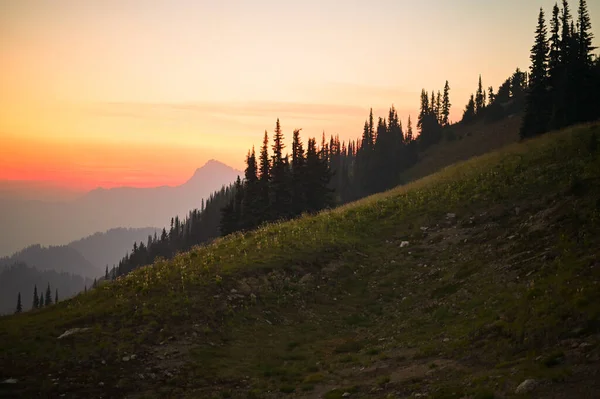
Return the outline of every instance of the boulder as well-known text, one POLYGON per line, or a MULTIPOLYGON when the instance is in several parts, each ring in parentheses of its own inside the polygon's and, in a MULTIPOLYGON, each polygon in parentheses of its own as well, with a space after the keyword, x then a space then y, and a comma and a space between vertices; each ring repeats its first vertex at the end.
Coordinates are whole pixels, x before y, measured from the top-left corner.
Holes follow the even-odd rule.
POLYGON ((66 331, 56 339, 62 339, 71 335, 83 332, 90 330, 90 328, 74 328, 66 331))
POLYGON ((517 394, 526 394, 531 392, 537 387, 538 383, 536 380, 532 379, 528 379, 524 381, 517 387, 517 388, 515 392, 517 394))

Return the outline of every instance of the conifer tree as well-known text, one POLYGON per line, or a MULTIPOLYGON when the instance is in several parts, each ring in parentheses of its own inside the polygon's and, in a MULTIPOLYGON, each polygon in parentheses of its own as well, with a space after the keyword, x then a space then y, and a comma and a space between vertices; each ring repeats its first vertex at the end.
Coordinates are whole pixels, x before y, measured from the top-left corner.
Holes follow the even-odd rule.
POLYGON ((412 142, 414 138, 413 135, 412 124, 411 120, 411 116, 409 114, 408 118, 407 127, 407 131, 406 140, 408 143, 412 142))
POLYGON ((475 113, 475 103, 474 96, 472 93, 464 111, 462 121, 465 122, 469 122, 473 120, 476 114, 475 113))
POLYGON ((373 111, 371 107, 368 122, 369 122, 368 127, 368 145, 369 149, 372 149, 374 145, 374 120, 373 111))
POLYGON ((584 66, 590 68, 593 63, 593 50, 597 48, 592 46, 593 36, 591 29, 591 21, 588 10, 587 5, 585 0, 579 0, 578 15, 578 30, 577 34, 578 46, 578 58, 580 63, 584 66))
POLYGON ((571 61, 572 57, 571 56, 572 44, 571 40, 572 36, 572 32, 570 28, 572 20, 568 0, 562 0, 561 27, 561 32, 560 53, 561 61, 566 64, 571 61))
POLYGON ((21 313, 22 311, 21 293, 19 291, 18 296, 16 309, 16 313, 21 313))
POLYGON ((495 98, 494 91, 492 86, 489 86, 488 89, 488 105, 490 105, 494 102, 495 98))
POLYGON ((442 103, 440 90, 438 90, 436 98, 436 102, 435 113, 439 124, 442 124, 442 115, 441 110, 442 112, 442 107, 441 103, 442 103))
POLYGON ((278 118, 277 120, 273 140, 273 144, 272 148, 273 152, 271 166, 271 196, 272 194, 271 205, 275 218, 286 218, 290 207, 290 202, 288 185, 288 174, 287 159, 283 158, 284 138, 278 118))
POLYGON ((551 85, 553 89, 558 83, 558 77, 561 59, 560 56, 561 45, 560 36, 560 11, 558 5, 555 4, 552 11, 552 17, 550 21, 549 53, 548 64, 548 72, 551 85))
POLYGON ((40 303, 37 290, 37 286, 35 284, 34 286, 33 298, 32 307, 33 309, 37 309, 40 307, 40 303))
POLYGON ((369 122, 365 121, 362 138, 361 147, 364 151, 370 151, 372 144, 370 140, 370 133, 369 122))
POLYGON ((485 104, 484 103, 484 98, 482 82, 481 75, 479 75, 478 88, 476 92, 475 99, 475 109, 474 111, 476 115, 480 113, 483 109, 485 104))
MULTIPOLYGON (((109 278, 109 274, 108 265, 106 265, 105 274, 105 280, 108 280, 109 278)), ((149 243, 148 248, 150 245, 149 243)))
POLYGON ((330 176, 328 165, 325 159, 320 158, 315 139, 311 137, 308 141, 306 161, 306 183, 305 183, 307 198, 307 205, 306 210, 312 213, 328 207, 332 204, 331 191, 328 187, 330 176))
POLYGON ((265 131, 264 137, 259 159, 259 181, 258 185, 259 197, 258 203, 260 204, 260 219, 263 221, 271 219, 269 213, 270 201, 269 189, 271 176, 271 166, 269 157, 268 146, 269 143, 267 131, 265 131))
POLYGON ((50 287, 50 286, 49 282, 48 284, 45 296, 45 306, 49 306, 52 305, 52 295, 50 287))
POLYGON ((40 292, 39 301, 39 308, 43 308, 45 305, 44 301, 44 297, 43 292, 40 292))
POLYGON ((418 116, 417 127, 422 135, 423 125, 425 119, 429 113, 429 100, 427 92, 423 89, 422 90, 421 94, 421 98, 420 111, 418 116))
POLYGON ((449 117, 450 109, 451 105, 449 97, 449 93, 450 89, 448 81, 446 79, 446 81, 443 92, 442 111, 441 109, 442 119, 441 123, 444 127, 445 126, 449 125, 449 117))
POLYGON ((254 146, 246 157, 246 165, 244 181, 243 215, 243 218, 241 226, 243 230, 251 229, 258 226, 260 215, 256 212, 261 208, 258 202, 260 197, 260 188, 258 178, 258 168, 254 146))
POLYGON ((54 303, 57 304, 59 302, 58 289, 56 289, 55 292, 55 298, 54 303))
POLYGON ((92 285, 92 289, 93 288, 95 289, 97 286, 97 281, 95 277, 92 285))
POLYGON ((529 82, 530 86, 526 101, 526 110, 522 122, 520 133, 521 138, 531 137, 547 131, 550 117, 549 105, 547 101, 548 95, 548 77, 547 73, 548 57, 548 50, 547 31, 545 23, 544 11, 540 8, 538 19, 538 24, 536 30, 535 42, 531 50, 530 58, 532 63, 530 69, 531 70, 529 82))
POLYGON ((303 145, 300 136, 300 128, 293 131, 292 152, 292 156, 291 171, 292 175, 291 180, 291 188, 292 208, 293 216, 300 215, 306 207, 305 177, 305 169, 306 163, 303 145))

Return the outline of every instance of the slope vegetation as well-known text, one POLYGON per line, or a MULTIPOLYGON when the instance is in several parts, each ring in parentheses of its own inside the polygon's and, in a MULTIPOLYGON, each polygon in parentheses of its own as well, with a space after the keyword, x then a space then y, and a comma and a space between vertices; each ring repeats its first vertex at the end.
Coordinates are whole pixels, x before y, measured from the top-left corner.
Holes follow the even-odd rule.
POLYGON ((215 243, 138 270, 124 278, 43 310, 0 318, 0 381, 12 377, 11 383, 0 384, 0 396, 175 398, 275 398, 279 397, 350 398, 511 398, 522 381, 530 379, 525 397, 564 398, 600 396, 600 344, 600 261, 596 252, 600 245, 600 126, 591 124, 556 133, 459 164, 403 187, 331 211, 220 239, 215 243), (90 328, 60 339, 56 339, 71 328, 90 328))
POLYGON ((522 118, 520 114, 514 114, 506 118, 493 122, 488 122, 481 120, 467 124, 461 123, 454 124, 444 129, 444 135, 443 140, 419 154, 419 161, 413 166, 401 174, 401 178, 403 182, 413 181, 434 173, 446 166, 497 150, 505 146, 519 141, 519 130, 522 118))

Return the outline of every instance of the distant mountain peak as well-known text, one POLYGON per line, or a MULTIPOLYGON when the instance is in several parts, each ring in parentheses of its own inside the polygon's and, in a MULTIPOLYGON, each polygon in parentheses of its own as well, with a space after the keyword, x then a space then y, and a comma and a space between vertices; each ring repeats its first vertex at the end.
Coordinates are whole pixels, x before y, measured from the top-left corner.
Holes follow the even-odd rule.
POLYGON ((194 173, 190 179, 185 184, 197 181, 203 181, 212 177, 219 176, 229 176, 240 175, 243 173, 234 168, 222 162, 215 159, 210 159, 201 167, 196 169, 194 173))

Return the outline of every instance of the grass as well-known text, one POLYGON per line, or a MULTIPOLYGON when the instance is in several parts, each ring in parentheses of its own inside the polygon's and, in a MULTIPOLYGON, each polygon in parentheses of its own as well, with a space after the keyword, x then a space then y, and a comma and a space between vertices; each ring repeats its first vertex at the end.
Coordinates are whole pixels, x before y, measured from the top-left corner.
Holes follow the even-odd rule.
POLYGON ((80 396, 183 397, 341 397, 346 391, 357 397, 409 396, 418 391, 437 398, 510 396, 521 381, 532 376, 552 382, 555 393, 580 365, 567 340, 591 341, 590 351, 599 351, 592 335, 600 332, 600 269, 595 251, 600 245, 600 158, 590 141, 600 130, 596 124, 552 134, 462 163, 410 184, 334 210, 219 239, 212 244, 138 270, 124 278, 48 308, 0 319, 0 379, 12 377, 20 381, 13 386, 0 385, 0 394, 55 397, 67 392, 80 396), (92 327, 86 332, 59 341, 55 338, 72 327, 92 327), (135 354, 137 359, 124 363, 123 356, 135 354))

